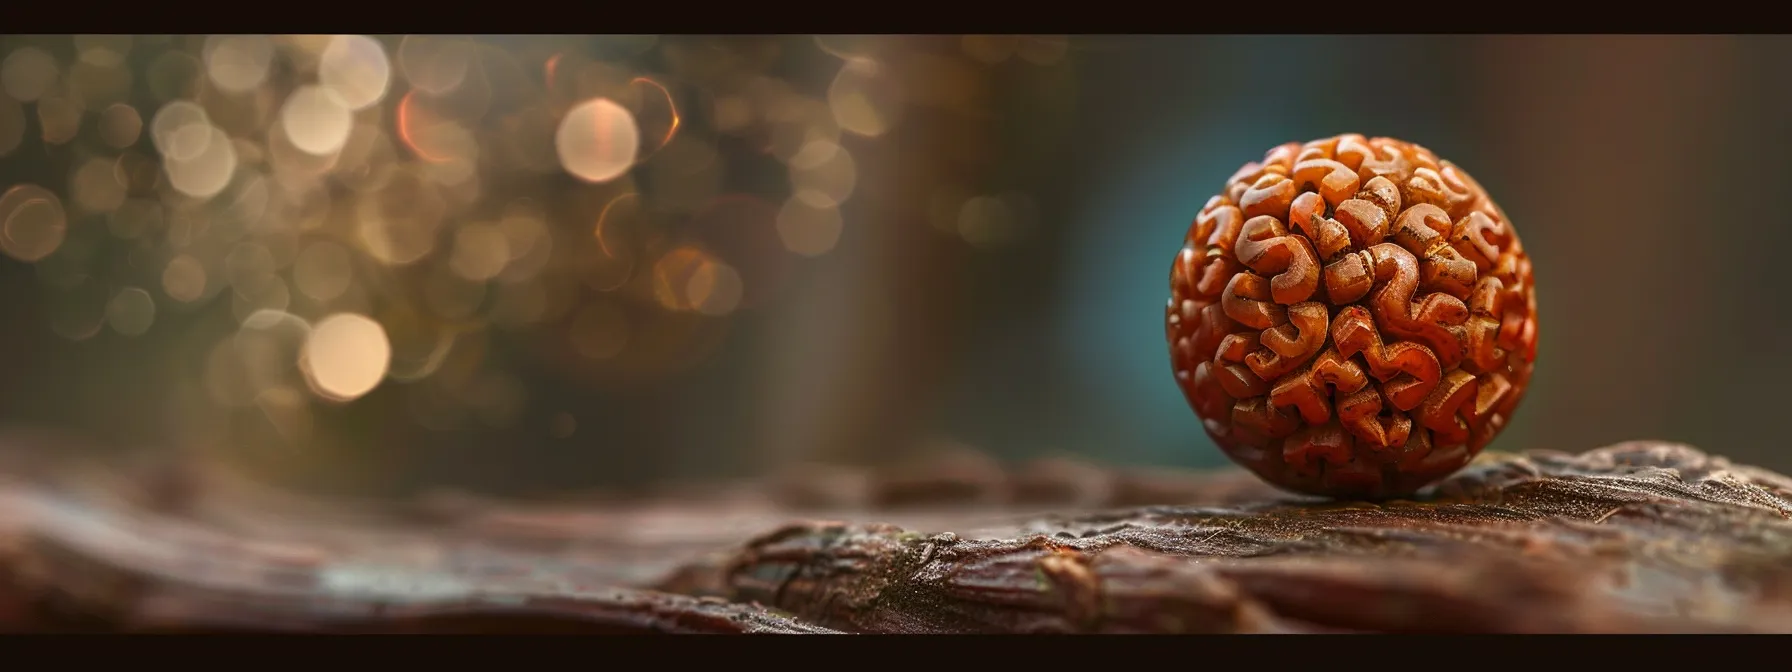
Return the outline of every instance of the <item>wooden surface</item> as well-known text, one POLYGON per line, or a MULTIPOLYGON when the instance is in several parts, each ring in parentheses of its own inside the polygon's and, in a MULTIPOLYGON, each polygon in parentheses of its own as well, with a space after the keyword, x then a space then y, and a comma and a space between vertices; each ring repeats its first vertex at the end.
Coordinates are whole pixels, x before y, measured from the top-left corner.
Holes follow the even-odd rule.
POLYGON ((1792 478, 1727 462, 1685 445, 1637 442, 1581 453, 1490 454, 1420 499, 1376 505, 1328 502, 1281 494, 1239 471, 1199 473, 1107 468, 1054 459, 1006 468, 968 453, 881 474, 814 469, 731 487, 691 487, 646 498, 513 503, 443 493, 407 504, 310 501, 207 469, 143 462, 102 466, 45 463, 22 446, 0 463, 0 630, 10 631, 549 632, 633 633, 1262 632, 1792 632, 1792 478))

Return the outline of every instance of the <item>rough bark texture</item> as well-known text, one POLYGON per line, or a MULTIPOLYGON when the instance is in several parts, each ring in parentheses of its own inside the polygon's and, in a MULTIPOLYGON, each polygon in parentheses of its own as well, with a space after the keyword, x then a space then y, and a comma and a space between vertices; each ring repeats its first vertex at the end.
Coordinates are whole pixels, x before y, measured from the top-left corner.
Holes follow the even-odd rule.
POLYGON ((675 490, 648 499, 515 504, 447 494, 404 505, 311 501, 202 469, 28 464, 20 447, 0 467, 0 629, 15 631, 536 632, 647 633, 1258 632, 1792 632, 1792 478, 1733 464, 1682 445, 1638 442, 1582 453, 1491 454, 1416 500, 1374 504, 1327 502, 1284 495, 1237 470, 1209 474, 1116 470, 1054 459, 1008 470, 975 455, 957 454, 902 472, 800 471, 757 484, 675 490))

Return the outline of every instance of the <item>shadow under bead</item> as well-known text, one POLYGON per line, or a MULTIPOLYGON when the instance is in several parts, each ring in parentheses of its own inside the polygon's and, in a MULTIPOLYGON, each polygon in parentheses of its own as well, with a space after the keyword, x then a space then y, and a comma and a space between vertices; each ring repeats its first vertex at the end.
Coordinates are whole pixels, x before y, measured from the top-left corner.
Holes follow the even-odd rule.
POLYGON ((1464 170, 1409 141, 1348 134, 1309 142, 1284 144, 1237 171, 1197 215, 1172 266, 1165 328, 1174 376, 1206 431, 1229 457, 1273 485, 1295 492, 1341 498, 1382 499, 1407 495, 1459 471, 1505 427, 1527 388, 1536 353, 1536 308, 1530 262, 1506 214, 1464 170))

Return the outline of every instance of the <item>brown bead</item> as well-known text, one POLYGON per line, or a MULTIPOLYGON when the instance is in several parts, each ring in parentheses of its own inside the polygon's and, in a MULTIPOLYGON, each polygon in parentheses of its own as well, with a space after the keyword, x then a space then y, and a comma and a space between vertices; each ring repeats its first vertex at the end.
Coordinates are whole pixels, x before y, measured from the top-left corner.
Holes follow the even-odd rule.
POLYGON ((1381 499, 1408 495, 1463 468, 1506 426, 1529 381, 1535 357, 1537 330, 1531 264, 1505 214, 1461 168, 1410 142, 1351 134, 1275 147, 1234 174, 1192 223, 1172 268, 1165 324, 1175 378, 1207 432, 1228 456, 1271 484, 1296 492, 1342 498, 1381 499))

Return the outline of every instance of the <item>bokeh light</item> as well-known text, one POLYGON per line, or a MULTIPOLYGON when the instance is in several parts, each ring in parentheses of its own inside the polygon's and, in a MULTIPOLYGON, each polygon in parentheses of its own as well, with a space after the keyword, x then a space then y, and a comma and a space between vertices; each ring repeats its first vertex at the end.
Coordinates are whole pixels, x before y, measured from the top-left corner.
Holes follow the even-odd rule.
POLYGON ((207 37, 203 49, 203 63, 210 82, 220 90, 231 94, 241 94, 257 90, 268 77, 275 56, 275 46, 268 37, 256 35, 224 35, 207 37))
MULTIPOLYGON (((130 95, 134 82, 134 76, 131 70, 122 66, 122 58, 109 48, 95 48, 81 52, 80 58, 70 67, 65 88, 66 97, 79 102, 77 107, 96 110, 126 100, 130 95)), ((128 40, 129 36, 118 36, 128 40)))
POLYGON ((198 157, 205 150, 212 137, 210 119, 203 107, 189 101, 177 100, 162 106, 151 120, 151 136, 153 144, 166 160, 185 161, 198 157))
POLYGON ((314 156, 330 155, 341 149, 347 141, 354 124, 352 111, 339 97, 320 86, 306 86, 298 89, 288 96, 280 111, 280 129, 296 148, 314 156))
POLYGON ((179 134, 182 149, 198 146, 197 153, 186 159, 167 157, 164 165, 170 185, 180 192, 194 198, 207 199, 220 193, 230 182, 237 168, 237 157, 230 138, 221 130, 208 124, 185 126, 179 134))
MULTIPOLYGON (((950 204, 925 203, 926 221, 886 216, 863 203, 887 157, 934 153, 911 142, 904 124, 934 123, 917 109, 988 116, 980 88, 986 61, 1014 70, 1062 57, 1061 42, 1035 36, 922 40, 900 36, 673 37, 646 36, 250 35, 176 36, 0 36, 0 161, 28 167, 0 197, 0 262, 30 264, 49 331, 82 347, 124 339, 167 350, 173 369, 190 375, 167 388, 181 440, 216 447, 281 443, 320 450, 346 435, 331 404, 380 407, 392 399, 403 416, 431 429, 521 428, 601 442, 621 430, 584 409, 532 400, 527 366, 586 385, 665 380, 711 361, 743 330, 733 326, 779 312, 811 263, 821 268, 860 227, 937 225, 955 245, 994 247, 1025 233, 1024 201, 951 166, 929 173, 922 194, 951 192, 950 204), (810 76, 789 69, 794 54, 818 68, 810 76)), ((971 153, 984 143, 950 137, 947 152, 971 153)), ((389 447, 359 438, 368 460, 389 447)))
POLYGON ((113 297, 106 310, 106 321, 116 333, 126 336, 138 336, 148 331, 155 321, 156 307, 153 297, 145 290, 135 287, 129 287, 121 290, 113 297))
POLYGON ((656 299, 667 309, 693 312, 710 316, 724 316, 739 306, 744 289, 742 278, 736 269, 701 249, 687 246, 675 249, 659 259, 654 268, 654 290, 656 299))
POLYGON ((830 205, 818 206, 800 196, 788 199, 777 215, 776 228, 782 242, 789 251, 805 256, 818 256, 832 250, 838 241, 843 229, 843 219, 838 207, 830 205))
POLYGON ((556 132, 555 146, 561 165, 567 172, 584 181, 596 183, 607 182, 621 176, 634 164, 640 143, 639 133, 632 113, 611 99, 599 98, 575 106, 566 113, 556 132))
POLYGON ((53 193, 39 186, 26 184, 12 187, 0 196, 0 251, 20 261, 33 262, 43 259, 57 250, 64 243, 68 228, 67 216, 59 198, 53 193))
POLYGON ((116 210, 127 199, 126 184, 120 181, 116 169, 116 161, 95 157, 81 164, 71 177, 68 184, 71 201, 77 210, 90 214, 104 214, 116 210))
POLYGON ((80 131, 83 112, 80 99, 56 93, 49 93, 38 99, 36 105, 41 136, 45 143, 51 145, 61 145, 72 141, 80 131))
POLYGON ((80 63, 111 69, 124 65, 126 57, 132 49, 135 39, 131 35, 108 34, 73 35, 72 41, 80 63))
POLYGON ((103 110, 100 119, 100 133, 102 141, 109 146, 116 149, 123 149, 134 145, 138 140, 143 127, 143 121, 137 110, 128 104, 116 103, 103 110))
POLYGON ((397 53, 398 62, 406 80, 415 90, 434 95, 443 95, 452 91, 461 84, 466 77, 473 58, 473 48, 466 40, 448 36, 422 35, 409 35, 401 40, 397 53))
POLYGON ((440 229, 449 206, 440 192, 415 170, 394 175, 386 188, 379 192, 358 198, 354 212, 360 242, 367 253, 387 264, 402 265, 417 262, 434 251, 440 229))
POLYGON ((350 110, 364 109, 378 102, 388 90, 391 77, 391 67, 383 46, 373 38, 359 35, 339 35, 331 38, 319 58, 318 79, 321 86, 336 102, 350 110))
POLYGON ((736 268, 728 264, 717 261, 701 266, 690 278, 686 290, 696 312, 713 317, 725 316, 739 307, 745 290, 742 277, 736 268))
POLYGON ((464 279, 470 281, 481 282, 492 279, 502 272, 511 259, 510 241, 503 229, 494 224, 476 224, 463 225, 455 233, 454 247, 449 263, 454 272, 464 279))
POLYGON ((384 328, 377 322, 363 315, 353 314, 337 314, 325 318, 313 326, 303 348, 303 368, 312 390, 321 397, 335 401, 348 401, 362 396, 373 390, 385 376, 391 362, 392 350, 384 328))
POLYGON ((60 77, 60 70, 55 58, 43 49, 28 46, 16 49, 0 61, 0 89, 9 97, 18 102, 25 103, 35 102, 50 91, 60 77))
POLYGON ((845 61, 827 93, 828 104, 840 128, 856 134, 872 137, 883 135, 898 123, 902 115, 904 94, 901 84, 887 66, 872 58, 852 58, 845 61))
POLYGON ((766 120, 770 125, 769 150, 773 155, 787 162, 812 142, 838 143, 842 137, 842 130, 827 102, 813 98, 794 95, 776 85, 768 85, 760 94, 766 97, 764 101, 766 120))
POLYGON ((187 255, 180 255, 170 260, 164 269, 162 276, 162 286, 165 294, 176 301, 189 303, 200 299, 206 292, 208 277, 204 265, 194 257, 187 255))
POLYGON ((789 160, 790 179, 795 196, 814 206, 824 208, 838 206, 850 196, 856 186, 857 174, 856 164, 848 151, 839 145, 825 140, 814 140, 807 144, 789 160))
POLYGON ((648 77, 637 77, 630 81, 630 91, 639 102, 632 115, 642 142, 642 155, 638 160, 645 160, 672 142, 682 125, 682 118, 672 93, 664 84, 648 77))
POLYGON ((637 232, 643 229, 646 217, 641 200, 635 192, 625 192, 614 197, 601 208, 592 232, 593 245, 586 248, 591 269, 586 274, 586 283, 595 289, 606 292, 619 288, 633 276, 637 260, 634 241, 637 232))

